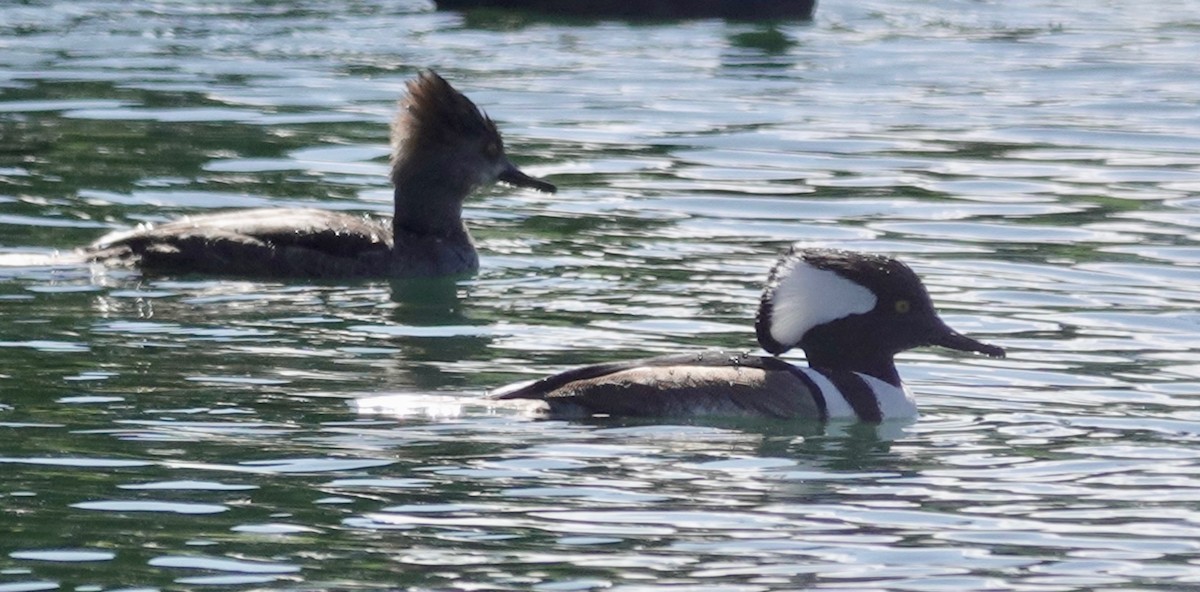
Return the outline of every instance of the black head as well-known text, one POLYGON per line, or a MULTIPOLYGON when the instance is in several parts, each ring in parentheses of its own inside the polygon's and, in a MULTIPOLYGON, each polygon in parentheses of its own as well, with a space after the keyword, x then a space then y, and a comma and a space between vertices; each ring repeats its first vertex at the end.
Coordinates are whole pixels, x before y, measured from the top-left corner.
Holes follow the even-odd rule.
POLYGON ((834 250, 791 247, 773 268, 761 300, 756 323, 756 332, 760 345, 770 353, 779 354, 797 346, 805 351, 811 366, 864 372, 892 382, 898 382, 892 361, 894 354, 911 348, 932 345, 1002 357, 1005 352, 1001 348, 976 341, 953 330, 937 315, 932 300, 918 276, 904 263, 885 256, 834 250))

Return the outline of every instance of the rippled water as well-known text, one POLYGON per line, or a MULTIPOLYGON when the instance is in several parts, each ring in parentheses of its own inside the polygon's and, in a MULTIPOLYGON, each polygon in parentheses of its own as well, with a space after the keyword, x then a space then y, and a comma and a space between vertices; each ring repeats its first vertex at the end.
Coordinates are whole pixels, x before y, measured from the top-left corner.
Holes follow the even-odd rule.
POLYGON ((84 244, 108 230, 223 207, 300 206, 390 212, 386 127, 406 79, 420 67, 433 66, 496 118, 517 162, 560 185, 555 197, 498 187, 469 202, 468 215, 483 256, 479 276, 455 282, 292 283, 144 277, 132 272, 63 266, 0 267, 0 591, 136 589, 693 590, 1179 590, 1200 588, 1200 97, 1200 4, 1114 2, 824 1, 813 23, 561 21, 500 13, 435 13, 423 2, 81 1, 0 4, 0 259, 42 255, 84 244), (774 256, 792 241, 898 254, 919 269, 951 325, 1010 350, 1004 361, 923 349, 900 356, 900 369, 923 411, 917 423, 873 427, 749 421, 691 424, 540 421, 475 401, 487 389, 582 363, 712 347, 750 349, 756 294, 774 256))

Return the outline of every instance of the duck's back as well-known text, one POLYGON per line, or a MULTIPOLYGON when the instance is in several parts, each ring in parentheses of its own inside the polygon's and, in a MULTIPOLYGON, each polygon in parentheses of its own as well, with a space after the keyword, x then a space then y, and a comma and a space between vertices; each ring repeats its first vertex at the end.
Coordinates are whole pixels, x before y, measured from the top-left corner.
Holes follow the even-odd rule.
POLYGON ((763 417, 826 419, 827 413, 823 401, 798 369, 781 360, 719 351, 674 355, 578 368, 531 383, 502 390, 492 395, 498 399, 532 399, 545 401, 547 414, 558 417, 583 417, 599 415, 634 417, 752 416, 763 417))
POLYGON ((191 273, 277 277, 330 277, 389 276, 393 266, 391 227, 388 223, 362 216, 315 209, 253 209, 187 217, 159 225, 108 234, 83 250, 90 260, 111 265, 136 266, 146 271, 162 273, 191 273))

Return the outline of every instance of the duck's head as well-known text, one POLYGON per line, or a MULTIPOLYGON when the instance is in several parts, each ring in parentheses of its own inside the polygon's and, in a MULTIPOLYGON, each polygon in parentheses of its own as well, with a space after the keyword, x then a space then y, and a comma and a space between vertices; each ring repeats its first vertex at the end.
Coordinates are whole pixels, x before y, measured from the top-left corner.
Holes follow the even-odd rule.
POLYGON ((553 194, 557 190, 553 184, 527 175, 510 162, 505 153, 503 141, 495 123, 470 100, 432 70, 425 70, 407 84, 407 96, 402 100, 400 111, 393 124, 392 180, 398 188, 408 182, 431 183, 429 177, 436 176, 446 183, 454 183, 466 190, 500 181, 553 194))
POLYGON ((861 371, 898 384, 891 358, 897 353, 916 347, 934 345, 998 357, 1005 356, 1002 348, 977 341, 953 330, 938 316, 928 292, 917 275, 904 263, 885 256, 836 250, 791 247, 773 267, 762 296, 756 322, 758 342, 766 351, 778 355, 797 346, 804 350, 811 366, 861 371))

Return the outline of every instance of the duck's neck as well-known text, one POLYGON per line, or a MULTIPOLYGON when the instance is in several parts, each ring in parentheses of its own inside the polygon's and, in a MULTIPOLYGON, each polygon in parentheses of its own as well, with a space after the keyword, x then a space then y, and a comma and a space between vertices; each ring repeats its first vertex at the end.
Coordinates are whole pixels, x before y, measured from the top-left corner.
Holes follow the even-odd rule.
POLYGON ((893 354, 881 352, 856 352, 852 354, 845 351, 834 349, 806 348, 805 353, 810 367, 834 371, 846 371, 855 372, 879 379, 897 387, 901 387, 900 377, 895 366, 893 354))
POLYGON ((470 239, 462 220, 462 203, 473 188, 470 180, 464 175, 456 175, 450 172, 454 168, 446 169, 434 166, 426 166, 394 171, 393 178, 394 188, 394 207, 393 236, 398 245, 404 237, 428 237, 459 241, 470 239))

